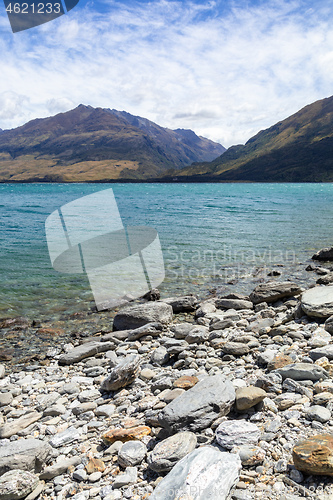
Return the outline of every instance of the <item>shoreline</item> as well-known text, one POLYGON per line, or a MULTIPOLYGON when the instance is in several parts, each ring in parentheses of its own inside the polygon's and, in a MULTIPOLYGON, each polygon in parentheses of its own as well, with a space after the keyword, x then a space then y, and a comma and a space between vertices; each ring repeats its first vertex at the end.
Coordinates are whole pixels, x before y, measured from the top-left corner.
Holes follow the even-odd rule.
MULTIPOLYGON (((23 362, 2 366, 0 384, 1 425, 0 429, 0 491, 10 469, 17 478, 17 488, 30 481, 27 495, 20 498, 47 500, 73 500, 156 499, 176 498, 170 484, 187 493, 179 462, 189 471, 198 466, 207 480, 191 484, 195 499, 205 500, 212 491, 216 499, 249 500, 295 500, 306 497, 326 500, 330 499, 333 468, 328 464, 333 456, 332 448, 313 460, 302 458, 298 442, 303 442, 308 451, 317 446, 312 436, 333 435, 333 346, 332 341, 333 325, 326 310, 321 319, 306 301, 298 284, 278 278, 258 285, 247 297, 236 292, 200 300, 192 295, 131 304, 116 311, 78 315, 63 321, 62 333, 58 324, 27 324, 23 318, 14 320, 7 330, 22 335, 30 328, 50 345, 23 362), (206 463, 213 463, 224 480, 213 484, 206 463), (19 459, 12 465, 12 450, 18 448, 19 459), (29 477, 16 470, 29 470, 29 477)), ((309 280, 325 278, 322 265, 313 264, 313 271, 309 271, 309 280)), ((332 288, 329 284, 306 289, 316 292, 332 288)))

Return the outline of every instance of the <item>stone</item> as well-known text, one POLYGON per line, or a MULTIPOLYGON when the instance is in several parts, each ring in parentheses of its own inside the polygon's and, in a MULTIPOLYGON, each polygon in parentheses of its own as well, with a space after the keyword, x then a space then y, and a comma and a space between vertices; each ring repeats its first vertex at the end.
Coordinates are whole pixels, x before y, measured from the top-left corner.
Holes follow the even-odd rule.
POLYGON ((163 391, 163 397, 161 392, 161 394, 159 394, 160 399, 168 404, 168 403, 172 401, 178 397, 185 392, 185 390, 180 388, 178 388, 171 390, 163 391))
POLYGON ((290 282, 277 282, 273 282, 263 283, 258 285, 253 291, 250 295, 250 299, 254 304, 258 304, 262 302, 266 302, 268 303, 275 302, 283 298, 287 297, 291 297, 297 295, 301 293, 301 288, 297 284, 290 282))
POLYGON ((151 469, 157 472, 170 471, 178 461, 193 451, 196 447, 197 439, 194 433, 184 431, 186 432, 180 432, 162 441, 155 446, 152 452, 148 453, 147 462, 151 469))
POLYGON ((14 399, 12 394, 10 392, 6 392, 4 393, 0 393, 0 407, 4 407, 5 406, 10 405, 13 400, 14 399))
POLYGON ((71 443, 78 440, 79 439, 81 434, 80 434, 79 430, 74 427, 69 427, 69 428, 65 430, 54 435, 49 441, 49 443, 52 447, 57 448, 71 443))
POLYGON ((171 305, 161 302, 149 302, 144 304, 136 304, 124 307, 115 316, 113 323, 113 329, 117 330, 136 329, 148 323, 158 322, 163 324, 167 324, 171 322, 173 317, 173 310, 171 305))
POLYGON ((186 296, 178 297, 174 297, 163 299, 160 301, 170 305, 171 305, 172 308, 174 313, 177 313, 189 311, 194 311, 196 308, 198 304, 198 299, 196 296, 192 295, 188 295, 186 296))
POLYGON ((97 472, 101 473, 105 471, 106 467, 104 462, 101 459, 93 457, 92 455, 89 455, 89 461, 86 466, 86 470, 89 475, 97 472))
POLYGON ((107 444, 111 445, 116 441, 126 442, 130 440, 139 439, 150 434, 151 432, 151 428, 147 426, 138 426, 127 429, 123 429, 115 428, 109 430, 105 433, 102 436, 103 441, 107 444))
POLYGON ((129 341, 133 341, 147 335, 155 337, 161 334, 163 330, 163 325, 160 323, 155 323, 157 322, 153 323, 149 323, 142 326, 133 330, 129 331, 127 337, 129 341))
POLYGON ((327 378, 329 375, 326 370, 319 366, 314 364, 304 363, 292 363, 294 364, 287 365, 274 371, 273 373, 276 373, 281 375, 283 379, 289 378, 297 381, 304 380, 308 380, 317 381, 327 378))
POLYGON ((250 351, 250 349, 248 345, 240 342, 227 342, 220 345, 220 346, 225 354, 229 354, 239 356, 248 354, 250 351))
POLYGON ((188 389, 193 387, 197 384, 199 380, 197 377, 193 376, 186 376, 186 375, 179 378, 174 381, 173 385, 175 388, 188 389))
POLYGON ((147 453, 147 449, 144 443, 135 439, 134 441, 129 441, 124 443, 118 454, 118 461, 121 466, 125 467, 139 465, 144 459, 147 453))
POLYGON ((124 473, 117 476, 116 476, 113 484, 113 488, 120 488, 129 484, 132 484, 137 482, 137 468, 135 467, 127 467, 124 473))
POLYGON ((168 362, 170 356, 167 350, 164 346, 161 346, 152 351, 150 360, 153 365, 158 365, 162 366, 168 362))
POLYGON ((209 427, 213 421, 217 418, 228 414, 235 400, 235 391, 232 383, 221 374, 206 377, 190 389, 169 403, 159 414, 158 418, 160 425, 170 431, 175 432, 182 430, 196 431, 209 427))
POLYGON ((97 409, 96 407, 95 414, 97 416, 104 416, 108 418, 116 412, 116 406, 113 404, 106 404, 104 405, 100 405, 97 409))
POLYGON ((4 365, 2 364, 0 364, 0 379, 3 379, 5 377, 6 369, 4 365))
POLYGON ((50 466, 45 468, 39 477, 44 480, 49 480, 66 472, 70 467, 75 467, 81 463, 81 457, 75 456, 70 458, 66 458, 59 461, 50 466))
POLYGON ((234 299, 222 298, 224 299, 217 299, 215 303, 217 308, 222 309, 232 309, 236 310, 253 309, 253 304, 252 302, 248 300, 234 299))
POLYGON ((309 353, 310 358, 314 360, 315 361, 320 358, 325 357, 329 359, 329 360, 333 360, 333 344, 331 344, 311 350, 309 353))
POLYGON ((298 443, 294 446, 292 454, 295 467, 301 471, 309 474, 333 476, 333 436, 329 434, 320 434, 308 438, 298 443))
POLYGON ((329 286, 320 286, 312 288, 306 291, 302 294, 301 301, 301 306, 304 313, 311 317, 328 318, 333 314, 333 285, 329 286))
POLYGON ((291 364, 293 363, 293 359, 289 356, 285 354, 281 353, 277 353, 274 357, 268 364, 267 366, 268 370, 275 370, 291 364))
POLYGON ((204 446, 193 451, 180 460, 166 476, 160 482, 149 499, 154 500, 186 499, 187 500, 226 500, 229 496, 230 490, 238 481, 241 464, 238 454, 224 453, 210 446, 204 446))
POLYGON ((216 307, 214 303, 209 301, 205 301, 205 302, 200 303, 199 307, 196 309, 196 313, 195 314, 196 318, 203 317, 207 314, 212 313, 213 313, 216 311, 216 307))
POLYGON ((315 348, 319 348, 328 345, 331 341, 332 339, 330 333, 329 333, 323 328, 319 327, 313 332, 312 336, 308 341, 308 345, 311 347, 315 348))
POLYGON ((313 405, 308 409, 306 413, 306 417, 311 420, 314 420, 319 422, 324 423, 328 422, 331 418, 331 414, 330 410, 322 406, 318 405, 313 405))
POLYGON ((30 438, 28 439, 22 439, 0 446, 0 475, 3 474, 9 470, 18 469, 39 472, 44 464, 50 456, 52 449, 48 443, 37 439, 30 438))
POLYGON ((259 428, 254 424, 243 419, 241 420, 233 420, 222 422, 217 428, 215 434, 216 440, 219 445, 227 449, 231 449, 235 446, 248 445, 257 445, 258 442, 261 435, 259 428))
POLYGON ((242 446, 233 447, 233 452, 237 452, 240 457, 242 465, 247 466, 253 466, 261 464, 265 460, 266 454, 264 450, 258 446, 244 445, 240 445, 242 446))
POLYGON ((69 365, 77 363, 84 359, 89 357, 94 356, 99 353, 107 351, 114 348, 114 342, 105 342, 93 341, 77 346, 70 350, 66 353, 60 356, 58 361, 59 365, 69 365))
POLYGON ((313 260, 324 261, 328 262, 333 260, 333 247, 329 247, 331 248, 325 248, 320 250, 315 254, 312 257, 313 260))
POLYGON ((176 339, 185 339, 186 337, 194 326, 192 323, 189 323, 186 322, 182 323, 178 323, 170 325, 170 329, 176 339))
POLYGON ((262 401, 267 395, 266 391, 258 387, 252 386, 242 387, 236 390, 236 408, 241 411, 251 408, 262 401))
POLYGON ((207 340, 208 340, 209 335, 209 331, 208 327, 202 326, 194 326, 189 332, 185 339, 189 344, 198 343, 202 343, 207 340))
POLYGON ((333 272, 328 272, 328 273, 321 277, 317 279, 316 283, 320 285, 328 285, 332 283, 333 281, 333 272))
POLYGON ((134 381, 139 372, 140 356, 136 355, 129 355, 119 362, 117 366, 113 368, 110 374, 103 382, 101 386, 101 389, 108 392, 117 390, 130 384, 134 381))
POLYGON ((30 472, 23 470, 12 470, 7 472, 0 477, 0 500, 18 500, 26 497, 30 493, 37 487, 39 481, 38 476, 30 472))
POLYGON ((78 469, 73 472, 73 479, 80 482, 81 481, 85 481, 87 478, 87 473, 85 469, 78 469))
POLYGON ((325 329, 328 333, 333 334, 333 316, 330 316, 330 317, 326 319, 324 326, 325 329))
POLYGON ((0 427, 0 439, 7 438, 11 437, 40 419, 43 416, 42 413, 35 412, 31 412, 23 416, 5 424, 0 427))
POLYGON ((81 391, 78 397, 78 399, 81 403, 85 403, 93 401, 101 397, 101 394, 99 390, 95 389, 88 389, 88 390, 81 391))

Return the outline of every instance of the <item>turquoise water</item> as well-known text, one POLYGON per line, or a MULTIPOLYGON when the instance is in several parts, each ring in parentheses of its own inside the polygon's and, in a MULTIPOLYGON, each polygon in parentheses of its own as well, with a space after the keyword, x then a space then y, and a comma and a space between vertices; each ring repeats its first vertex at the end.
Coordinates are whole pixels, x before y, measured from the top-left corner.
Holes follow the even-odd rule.
POLYGON ((160 289, 163 296, 194 292, 204 296, 211 289, 245 291, 272 269, 279 269, 283 276, 299 273, 314 252, 333 243, 333 184, 47 184, 0 184, 0 317, 26 315, 31 318, 42 317, 55 317, 59 314, 90 309, 94 302, 86 276, 60 274, 52 269, 46 243, 44 226, 47 216, 62 205, 82 196, 108 188, 113 189, 124 224, 152 226, 158 231, 162 247, 166 270, 166 278, 160 289))

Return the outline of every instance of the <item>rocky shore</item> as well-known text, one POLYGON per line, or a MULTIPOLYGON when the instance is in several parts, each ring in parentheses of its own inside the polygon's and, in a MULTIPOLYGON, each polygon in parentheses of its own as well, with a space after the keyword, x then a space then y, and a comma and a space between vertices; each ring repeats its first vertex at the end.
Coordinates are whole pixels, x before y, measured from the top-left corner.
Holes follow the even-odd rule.
POLYGON ((297 283, 275 280, 259 284, 249 296, 234 294, 210 298, 200 302, 194 295, 135 303, 119 310, 113 318, 97 314, 92 321, 95 328, 74 333, 75 319, 69 326, 72 330, 71 341, 64 343, 56 326, 32 325, 22 318, 0 321, 1 332, 4 338, 12 331, 43 330, 51 336, 50 347, 21 364, 5 362, 0 366, 0 500, 63 500, 69 498, 76 500, 150 499, 155 500, 296 500, 300 498, 333 500, 333 340, 333 273, 320 265, 308 270, 327 278, 326 283, 302 290, 297 283))

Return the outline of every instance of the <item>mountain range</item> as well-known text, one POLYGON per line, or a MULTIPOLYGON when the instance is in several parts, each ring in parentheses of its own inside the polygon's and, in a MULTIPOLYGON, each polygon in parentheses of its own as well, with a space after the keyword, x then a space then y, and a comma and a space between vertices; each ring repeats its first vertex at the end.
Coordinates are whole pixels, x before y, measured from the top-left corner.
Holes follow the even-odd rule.
POLYGON ((169 177, 173 179, 177 174, 177 180, 191 182, 319 182, 333 182, 333 97, 329 97, 310 104, 286 119, 265 130, 261 131, 242 145, 232 146, 222 155, 211 162, 195 164, 185 168, 180 172, 171 172, 169 177))
POLYGON ((195 162, 212 160, 224 152, 225 148, 219 144, 199 136, 190 130, 171 130, 160 126, 146 119, 115 110, 80 105, 73 110, 47 118, 33 120, 15 129, 0 131, 0 182, 32 182, 36 181, 57 182, 99 182, 122 179, 127 180, 142 180, 159 176, 168 169, 179 169, 195 162))
POLYGON ((227 150, 220 144, 196 135, 193 131, 181 129, 171 130, 160 126, 144 118, 132 115, 127 112, 81 105, 70 111, 47 118, 33 120, 20 127, 10 130, 0 130, 0 182, 31 182, 35 181, 60 182, 147 181, 172 182, 333 182, 333 96, 312 103, 291 116, 258 133, 243 145, 232 146, 227 150))

